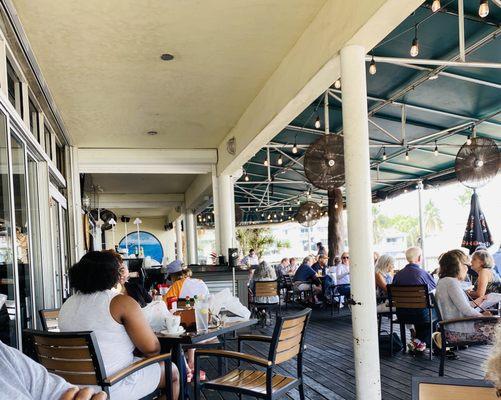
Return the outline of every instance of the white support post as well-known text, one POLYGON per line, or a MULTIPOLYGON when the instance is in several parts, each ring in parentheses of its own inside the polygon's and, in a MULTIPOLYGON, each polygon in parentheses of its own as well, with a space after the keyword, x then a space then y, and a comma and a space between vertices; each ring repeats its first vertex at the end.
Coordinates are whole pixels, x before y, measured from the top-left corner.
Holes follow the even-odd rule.
POLYGON ((327 136, 330 132, 330 128, 329 111, 329 91, 327 90, 324 94, 324 119, 325 133, 327 136))
POLYGON ((21 82, 20 85, 21 93, 22 110, 22 114, 21 116, 24 122, 28 128, 29 131, 30 129, 30 122, 29 101, 29 88, 27 83, 25 82, 21 82))
POLYGON ((187 247, 187 260, 188 264, 196 264, 198 260, 197 259, 196 234, 196 222, 194 213, 192 209, 187 209, 185 216, 185 227, 187 247))
POLYGON ((464 0, 458 0, 458 21, 459 27, 458 25, 459 41, 459 58, 461 62, 465 62, 465 44, 464 21, 464 0))
POLYGON ((218 177, 219 205, 219 212, 218 212, 220 231, 220 246, 219 253, 227 258, 228 249, 234 247, 235 239, 234 196, 233 183, 230 175, 222 175, 218 177))
POLYGON ((180 216, 175 222, 175 226, 176 246, 176 260, 183 260, 183 249, 182 230, 182 225, 181 227, 182 220, 182 216, 180 216))
POLYGON ((420 241, 420 245, 422 252, 422 265, 423 269, 426 269, 425 236, 424 210, 423 203, 423 190, 424 190, 422 181, 419 181, 417 185, 418 191, 418 196, 419 218, 420 241))
POLYGON ((214 222, 215 236, 215 246, 214 251, 219 255, 221 254, 220 233, 221 229, 220 212, 219 189, 219 184, 215 165, 212 168, 212 179, 213 201, 214 222))
POLYGON ((365 47, 358 45, 350 45, 341 49, 341 74, 343 82, 342 94, 343 102, 342 111, 343 121, 346 187, 348 219, 348 235, 350 250, 350 265, 351 295, 355 303, 352 307, 353 335, 355 367, 356 398, 360 400, 370 399, 375 400, 381 399, 381 392, 377 324, 376 297, 374 281, 373 246, 371 200, 369 140, 365 59, 365 47))
POLYGON ((0 89, 7 99, 8 95, 8 91, 7 74, 7 62, 6 41, 2 34, 0 37, 0 89))
POLYGON ((81 201, 81 197, 80 176, 78 168, 78 148, 71 146, 66 146, 66 175, 68 194, 68 209, 69 229, 70 257, 71 264, 78 262, 85 252, 84 244, 83 221, 83 213, 81 201))

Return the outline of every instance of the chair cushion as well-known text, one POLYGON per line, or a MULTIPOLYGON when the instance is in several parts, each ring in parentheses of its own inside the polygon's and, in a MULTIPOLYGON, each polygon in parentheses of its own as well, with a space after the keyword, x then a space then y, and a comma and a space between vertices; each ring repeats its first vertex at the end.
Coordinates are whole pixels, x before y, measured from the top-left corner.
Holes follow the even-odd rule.
MULTIPOLYGON (((212 387, 222 391, 226 387, 234 392, 236 388, 255 392, 263 394, 266 393, 266 371, 248 370, 244 370, 236 369, 223 376, 204 383, 204 387, 210 388, 212 387)), ((297 379, 276 374, 272 377, 272 388, 273 392, 279 391, 289 385, 297 382, 297 379)))

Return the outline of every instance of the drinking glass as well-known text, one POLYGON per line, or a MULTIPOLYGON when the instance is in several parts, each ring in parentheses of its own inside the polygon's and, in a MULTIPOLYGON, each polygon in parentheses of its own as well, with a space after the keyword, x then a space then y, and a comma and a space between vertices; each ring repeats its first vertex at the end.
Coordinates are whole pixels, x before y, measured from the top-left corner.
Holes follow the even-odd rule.
POLYGON ((208 332, 209 308, 209 302, 206 300, 198 300, 195 304, 195 315, 197 332, 208 332))

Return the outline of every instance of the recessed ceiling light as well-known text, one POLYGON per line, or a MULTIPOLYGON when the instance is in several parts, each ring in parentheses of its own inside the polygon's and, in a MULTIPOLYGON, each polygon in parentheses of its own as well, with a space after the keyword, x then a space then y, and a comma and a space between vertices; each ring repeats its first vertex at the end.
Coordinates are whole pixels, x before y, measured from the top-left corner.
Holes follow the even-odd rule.
POLYGON ((145 133, 149 134, 147 135, 154 136, 158 134, 158 132, 153 130, 152 130, 145 133))
POLYGON ((174 56, 173 55, 168 53, 165 53, 161 55, 161 59, 164 61, 170 61, 174 59, 174 56))

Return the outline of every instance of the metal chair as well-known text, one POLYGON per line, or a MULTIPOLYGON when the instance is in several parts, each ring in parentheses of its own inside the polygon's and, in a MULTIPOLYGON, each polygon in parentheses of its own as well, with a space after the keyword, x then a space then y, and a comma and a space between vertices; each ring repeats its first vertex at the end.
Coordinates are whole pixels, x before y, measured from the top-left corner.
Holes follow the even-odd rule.
MULTIPOLYGON (((278 280, 272 281, 254 281, 253 300, 249 303, 249 307, 251 310, 251 314, 257 316, 259 310, 265 310, 266 313, 269 310, 276 309, 277 318, 281 313, 281 307, 279 291, 278 284, 278 280), (273 296, 278 296, 278 302, 272 303, 262 303, 255 301, 256 297, 271 297, 273 296)), ((263 325, 267 324, 265 318, 265 322, 263 325)))
POLYGON ((438 318, 437 329, 441 336, 440 362, 439 371, 439 375, 440 377, 444 376, 447 347, 458 347, 466 345, 484 345, 488 343, 485 341, 476 341, 478 342, 470 341, 456 341, 454 342, 447 339, 446 331, 448 325, 459 322, 467 322, 471 323, 480 322, 496 322, 500 320, 498 316, 489 316, 469 317, 456 319, 444 320, 442 318, 438 305, 435 305, 435 311, 438 318))
POLYGON ((60 309, 58 308, 56 309, 43 309, 39 310, 39 315, 43 331, 49 331, 58 332, 59 330, 58 321, 60 309))
MULTIPOLYGON (((28 329, 23 331, 29 345, 36 356, 37 361, 41 364, 50 372, 63 378, 70 383, 77 385, 98 385, 109 396, 111 387, 133 373, 154 363, 165 362, 165 370, 167 386, 167 391, 172 399, 172 388, 171 363, 170 354, 162 354, 140 360, 117 372, 107 377, 98 344, 94 333, 89 331, 81 332, 46 332, 28 329)), ((157 398, 161 393, 157 390, 142 399, 144 400, 157 398)))
POLYGON ((302 360, 304 348, 304 338, 307 324, 311 313, 311 309, 306 309, 293 315, 278 318, 272 336, 248 335, 242 335, 238 337, 238 351, 210 350, 197 350, 195 354, 195 400, 199 400, 203 389, 210 389, 225 392, 237 393, 240 399, 244 395, 271 400, 281 397, 294 388, 298 388, 300 399, 305 400, 303 381, 303 366, 302 360), (200 382, 199 376, 200 364, 198 359, 202 356, 210 356, 234 359, 238 360, 238 368, 221 377, 205 382, 200 382), (258 341, 270 344, 268 358, 264 358, 243 353, 241 351, 243 341, 258 341), (297 358, 297 377, 290 377, 274 373, 275 367, 293 358, 297 358), (266 371, 240 368, 240 361, 264 367, 266 371))
POLYGON ((430 353, 429 358, 432 359, 432 355, 433 341, 431 337, 433 333, 433 312, 434 306, 432 305, 427 285, 397 285, 389 284, 387 287, 389 304, 391 317, 390 320, 390 355, 393 356, 393 324, 400 324, 401 339, 404 346, 403 351, 405 354, 406 348, 406 341, 405 324, 429 323, 430 331, 430 353), (422 318, 411 316, 404 314, 409 310, 428 310, 428 321, 423 320, 422 318), (397 320, 393 320, 392 315, 397 314, 397 320))
POLYGON ((451 378, 421 377, 412 377, 412 400, 433 400, 437 399, 444 400, 495 400, 499 398, 496 395, 496 389, 491 382, 477 379, 451 378))

